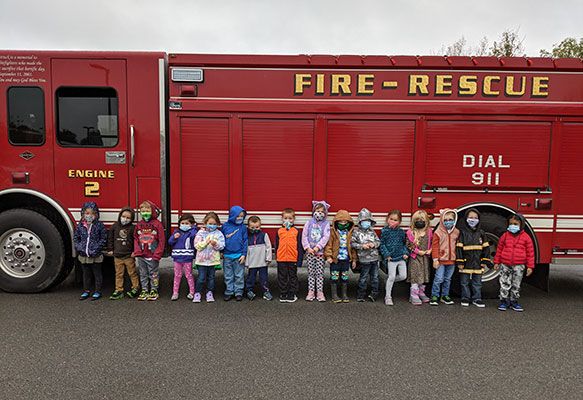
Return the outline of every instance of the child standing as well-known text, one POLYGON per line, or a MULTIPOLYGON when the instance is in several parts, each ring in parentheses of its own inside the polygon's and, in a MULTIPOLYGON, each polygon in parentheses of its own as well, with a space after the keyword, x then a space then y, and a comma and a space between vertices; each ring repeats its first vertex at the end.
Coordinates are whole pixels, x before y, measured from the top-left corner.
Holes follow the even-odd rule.
POLYGON ((301 241, 301 232, 294 226, 295 216, 295 211, 290 208, 285 208, 282 213, 282 227, 277 231, 275 243, 275 251, 277 263, 278 275, 278 283, 280 291, 280 302, 287 302, 294 303, 297 299, 297 292, 299 286, 297 276, 297 268, 301 263, 303 256, 303 249, 301 241))
POLYGON ((387 276, 386 287, 385 304, 391 306, 394 304, 392 298, 392 289, 395 281, 404 281, 407 277, 407 269, 405 260, 407 260, 409 253, 407 246, 407 240, 405 232, 400 227, 402 220, 402 213, 397 209, 393 209, 388 213, 386 221, 387 225, 382 229, 380 239, 380 251, 383 261, 387 263, 387 276))
POLYGON ((195 303, 201 302, 203 286, 207 282, 206 295, 206 302, 214 302, 214 297, 213 292, 214 288, 215 268, 219 268, 220 264, 220 252, 225 246, 225 239, 221 231, 217 229, 221 221, 215 212, 208 212, 203 220, 203 226, 195 236, 194 245, 196 252, 197 250, 195 263, 197 264, 198 273, 193 301, 195 303))
POLYGON ((95 290, 90 300, 96 300, 101 297, 102 285, 103 281, 102 274, 102 268, 103 256, 101 252, 107 241, 107 232, 105 226, 99 219, 99 210, 96 202, 87 202, 82 205, 81 212, 82 220, 77 226, 74 233, 74 242, 75 248, 78 254, 78 259, 81 264, 83 273, 83 292, 80 297, 80 301, 89 298, 90 292, 91 280, 93 275, 95 282, 95 290))
POLYGON ((514 310, 520 312, 524 310, 518 303, 520 296, 520 287, 524 271, 526 266, 526 276, 530 276, 535 266, 534 261, 534 247, 531 237, 524 231, 525 223, 524 217, 520 214, 514 214, 508 219, 509 224, 506 232, 501 237, 498 244, 493 266, 497 270, 500 266, 500 301, 499 310, 504 311, 509 307, 514 310))
POLYGON ((410 252, 408 280, 411 284, 410 293, 410 301, 412 305, 420 305, 424 302, 429 302, 429 298, 425 295, 425 284, 430 280, 430 273, 429 268, 432 240, 432 231, 430 228, 430 222, 428 214, 423 210, 418 210, 412 216, 410 228, 407 232, 407 247, 410 252))
POLYGON ((137 299, 141 301, 154 301, 158 299, 159 276, 159 262, 163 254, 165 245, 165 237, 163 225, 158 219, 158 210, 155 204, 148 200, 140 203, 140 212, 142 219, 138 223, 134 232, 134 256, 136 257, 139 270, 142 290, 137 299), (148 287, 150 287, 150 291, 148 294, 148 287))
POLYGON ((247 256, 245 260, 245 265, 248 270, 248 276, 246 284, 247 297, 252 301, 255 297, 253 290, 258 272, 260 282, 262 289, 264 300, 272 300, 272 296, 269 289, 268 282, 268 266, 272 259, 272 248, 268 233, 261 232, 261 219, 257 216, 251 216, 248 221, 248 243, 247 256))
POLYGON ((352 263, 353 268, 356 267, 356 251, 352 249, 351 242, 354 224, 352 219, 347 210, 339 210, 333 220, 333 227, 330 232, 330 238, 324 250, 324 253, 330 266, 331 282, 331 291, 333 304, 343 302, 348 303, 349 299, 347 295, 347 286, 350 264, 352 263), (338 283, 341 282, 341 299, 338 295, 338 283))
POLYGON ((368 209, 364 208, 360 210, 357 220, 358 225, 354 228, 351 240, 351 245, 356 251, 361 270, 358 284, 357 297, 357 302, 364 302, 367 288, 367 280, 370 276, 371 291, 368 297, 370 301, 374 302, 378 295, 378 287, 379 283, 378 274, 379 267, 378 263, 379 255, 378 249, 380 245, 380 240, 373 228, 376 222, 371 213, 368 209))
POLYGON ((244 288, 244 280, 245 260, 247 252, 247 228, 243 223, 247 213, 241 206, 233 206, 230 210, 228 221, 221 227, 221 231, 225 238, 225 245, 223 255, 223 265, 224 277, 226 288, 224 295, 224 301, 230 301, 234 296, 237 302, 242 300, 244 288))
POLYGON ((175 230, 168 240, 169 245, 173 246, 172 252, 172 256, 174 263, 174 272, 173 293, 171 298, 172 302, 179 299, 179 288, 183 272, 186 277, 188 283, 189 289, 188 299, 193 300, 195 288, 192 272, 193 262, 195 254, 194 247, 194 241, 197 231, 194 217, 190 214, 183 214, 178 221, 179 228, 175 230))
POLYGON ((312 218, 305 223, 302 233, 302 242, 303 248, 306 254, 306 260, 308 272, 308 293, 306 297, 306 301, 313 301, 316 296, 319 302, 326 301, 323 290, 323 278, 325 262, 324 255, 324 249, 330 237, 330 225, 326 219, 330 205, 323 201, 312 201, 312 218))
POLYGON ((480 214, 476 208, 470 208, 465 214, 465 219, 461 226, 460 233, 456 247, 456 263, 459 269, 462 294, 461 305, 465 307, 469 306, 470 298, 475 306, 481 308, 486 307, 481 298, 482 274, 486 266, 492 266, 490 255, 490 250, 488 241, 484 231, 480 227, 480 214), (470 290, 470 280, 473 291, 473 296, 470 290))
POLYGON ((120 212, 118 216, 118 221, 113 224, 109 231, 107 248, 109 249, 108 254, 114 256, 115 274, 115 290, 110 297, 110 300, 115 300, 123 298, 124 294, 124 275, 126 269, 132 283, 131 290, 126 293, 128 297, 133 298, 138 295, 139 289, 139 278, 136 269, 135 260, 133 256, 134 245, 133 240, 135 228, 133 224, 135 213, 131 207, 124 207, 120 212))
POLYGON ((440 223, 435 231, 432 242, 432 248, 433 268, 436 270, 433 282, 430 305, 436 306, 441 302, 448 305, 455 304, 449 295, 451 279, 455 269, 456 251, 456 242, 460 232, 455 226, 457 221, 457 211, 449 209, 445 209, 441 211, 440 223))

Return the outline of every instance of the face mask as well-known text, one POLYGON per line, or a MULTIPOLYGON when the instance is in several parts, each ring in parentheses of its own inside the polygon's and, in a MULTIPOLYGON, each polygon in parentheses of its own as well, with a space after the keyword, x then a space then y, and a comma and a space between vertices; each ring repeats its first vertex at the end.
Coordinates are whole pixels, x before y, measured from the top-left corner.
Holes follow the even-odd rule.
POLYGON ((241 218, 237 218, 235 222, 237 225, 238 223, 238 225, 243 223, 244 219, 243 217, 239 217, 241 218))
POLYGON ((520 231, 520 227, 516 225, 509 225, 507 230, 514 234, 518 233, 520 231))
POLYGON ((130 223, 131 221, 131 219, 126 218, 122 217, 120 218, 120 222, 122 225, 126 225, 130 223))
POLYGON ((343 230, 345 230, 349 228, 350 227, 350 223, 345 223, 347 224, 338 224, 338 229, 343 230))
POLYGON ((256 234, 260 232, 262 230, 260 229, 249 228, 249 230, 252 234, 256 234))
POLYGON ((426 227, 426 222, 422 220, 416 220, 414 224, 417 229, 422 229, 426 227))
POLYGON ((288 220, 285 220, 283 223, 284 227, 289 230, 293 225, 293 223, 288 220))
POLYGON ((467 218, 467 220, 466 220, 469 226, 473 228, 474 227, 476 227, 479 223, 479 219, 475 218, 467 218))
POLYGON ((322 212, 314 212, 314 217, 317 221, 321 221, 325 218, 325 214, 322 212))
POLYGON ((152 215, 152 212, 150 211, 144 211, 140 213, 142 217, 145 221, 149 221, 152 215))
POLYGON ((212 231, 216 230, 217 229, 217 225, 215 224, 207 224, 206 226, 207 230, 212 231))
POLYGON ((371 222, 369 221, 361 221, 360 224, 361 227, 366 230, 367 228, 368 230, 371 226, 371 222))
POLYGON ((192 225, 180 224, 180 230, 185 231, 185 232, 190 230, 192 229, 192 225))
POLYGON ((398 227, 399 226, 399 222, 397 221, 389 221, 388 224, 389 227, 393 229, 398 227))
POLYGON ((444 225, 447 230, 448 230, 452 229, 455 225, 455 221, 444 221, 444 225))
POLYGON ((89 222, 93 222, 95 218, 93 215, 85 215, 85 221, 89 222))

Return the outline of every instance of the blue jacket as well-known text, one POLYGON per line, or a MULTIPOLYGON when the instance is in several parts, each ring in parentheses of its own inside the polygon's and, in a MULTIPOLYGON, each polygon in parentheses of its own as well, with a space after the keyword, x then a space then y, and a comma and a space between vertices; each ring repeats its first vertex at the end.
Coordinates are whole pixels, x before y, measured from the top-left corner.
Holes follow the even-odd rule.
POLYGON ((82 205, 81 211, 82 221, 77 226, 74 233, 74 243, 76 251, 82 256, 93 258, 99 257, 102 253, 102 249, 105 247, 107 240, 107 231, 103 223, 99 219, 99 210, 97 204, 94 202, 87 202, 82 205), (95 210, 96 214, 96 218, 89 226, 85 221, 83 215, 88 208, 95 210))
POLYGON ((404 255, 409 255, 409 252, 406 246, 406 233, 399 227, 393 229, 386 225, 381 231, 380 242, 380 250, 383 260, 391 256, 391 261, 395 262, 402 260, 404 255))
POLYGON ((194 239, 198 230, 194 226, 188 231, 183 231, 177 228, 168 239, 168 244, 173 246, 172 253, 172 257, 175 262, 182 263, 192 262, 194 260, 196 253, 194 246, 194 239), (177 232, 181 235, 177 238, 174 237, 177 232))
POLYGON ((238 256, 247 254, 247 247, 248 237, 247 228, 243 221, 241 224, 236 224, 236 217, 243 211, 244 217, 248 214, 241 206, 233 206, 230 210, 228 221, 222 225, 221 230, 225 238, 225 242, 224 255, 228 257, 238 256))

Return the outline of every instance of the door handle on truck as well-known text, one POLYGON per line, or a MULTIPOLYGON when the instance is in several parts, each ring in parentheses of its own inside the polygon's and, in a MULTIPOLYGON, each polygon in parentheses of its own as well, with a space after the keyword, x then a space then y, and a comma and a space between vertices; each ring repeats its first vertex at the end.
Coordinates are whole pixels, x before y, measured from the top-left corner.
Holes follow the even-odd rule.
POLYGON ((135 167, 135 143, 134 138, 135 130, 134 125, 130 125, 130 153, 131 167, 135 167))

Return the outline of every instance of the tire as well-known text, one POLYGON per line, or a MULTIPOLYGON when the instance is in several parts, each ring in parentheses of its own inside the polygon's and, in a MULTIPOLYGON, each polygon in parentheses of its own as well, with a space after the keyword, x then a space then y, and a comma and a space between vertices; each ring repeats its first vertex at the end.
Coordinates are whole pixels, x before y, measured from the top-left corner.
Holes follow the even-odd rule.
POLYGON ((57 284, 65 277, 66 267, 65 247, 62 237, 53 223, 44 216, 34 211, 26 209, 14 209, 0 213, 0 249, 2 253, 0 257, 0 289, 9 292, 31 293, 43 291, 57 284))

